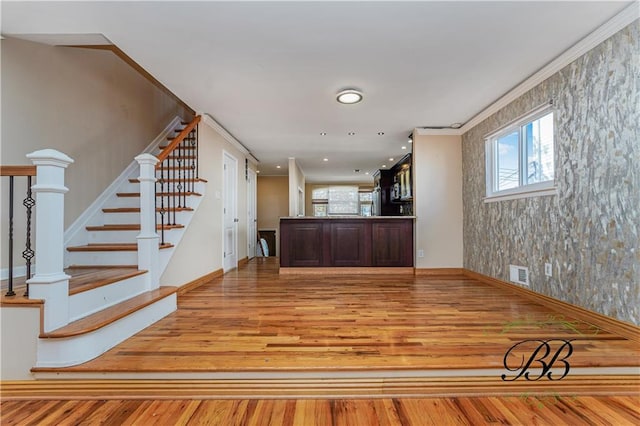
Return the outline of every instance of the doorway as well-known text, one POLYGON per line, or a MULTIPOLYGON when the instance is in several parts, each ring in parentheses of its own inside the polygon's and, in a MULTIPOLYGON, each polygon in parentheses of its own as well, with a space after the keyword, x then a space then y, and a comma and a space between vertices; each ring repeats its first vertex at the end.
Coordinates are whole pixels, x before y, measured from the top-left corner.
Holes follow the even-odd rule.
POLYGON ((239 220, 237 216, 237 159, 225 151, 223 155, 223 228, 224 232, 223 245, 223 269, 225 272, 237 267, 237 227, 239 220))

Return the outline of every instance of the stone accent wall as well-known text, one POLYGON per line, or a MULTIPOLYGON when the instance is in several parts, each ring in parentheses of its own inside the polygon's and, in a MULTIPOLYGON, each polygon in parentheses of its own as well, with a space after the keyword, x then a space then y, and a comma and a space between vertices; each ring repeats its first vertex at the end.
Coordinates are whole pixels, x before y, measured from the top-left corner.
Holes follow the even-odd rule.
POLYGON ((509 263, 529 267, 531 290, 637 325, 640 321, 640 22, 636 21, 463 135, 464 267, 505 281, 509 280, 509 263), (558 195, 485 203, 485 136, 550 99, 554 101, 555 137, 555 170, 558 195), (544 275, 544 262, 553 263, 553 277, 544 275))

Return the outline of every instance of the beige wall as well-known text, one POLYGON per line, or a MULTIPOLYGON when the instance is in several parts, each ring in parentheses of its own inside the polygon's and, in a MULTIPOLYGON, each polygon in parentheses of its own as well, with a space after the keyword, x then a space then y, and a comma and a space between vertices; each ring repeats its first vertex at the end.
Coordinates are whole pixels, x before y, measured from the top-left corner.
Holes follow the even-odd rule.
POLYGON ((279 255, 279 218, 288 216, 289 206, 289 178, 286 176, 259 176, 257 180, 257 210, 258 230, 276 230, 276 255, 279 255))
MULTIPOLYGON (((1 41, 1 141, 1 164, 30 164, 25 155, 38 149, 51 148, 64 152, 76 161, 66 170, 66 186, 70 189, 66 196, 65 215, 65 228, 70 225, 165 127, 176 116, 188 118, 185 111, 171 98, 158 89, 111 52, 98 50, 58 47, 7 38, 1 41)), ((6 229, 6 218, 3 211, 2 229, 6 229)), ((16 241, 16 247, 23 247, 22 241, 16 241)), ((17 265, 22 264, 20 256, 16 256, 17 265)), ((16 229, 22 230, 21 223, 16 223, 16 229)), ((7 190, 3 184, 3 201, 7 190)))
POLYGON ((413 150, 414 160, 414 212, 417 217, 415 229, 416 243, 416 268, 461 268, 463 264, 463 240, 462 225, 463 221, 462 198, 462 160, 460 136, 421 136, 414 132, 414 145, 413 150), (417 257, 418 250, 424 250, 424 258, 417 257))
MULTIPOLYGON (((207 181, 205 192, 200 205, 160 280, 161 285, 171 285, 180 286, 223 267, 223 197, 225 196, 223 182, 223 153, 227 152, 238 160, 237 181, 237 216, 239 220, 237 236, 238 260, 247 257, 247 183, 245 177, 245 161, 246 155, 228 142, 204 121, 199 124, 199 163, 200 177, 207 181)), ((250 162, 249 167, 255 168, 250 162)))
POLYGON ((2 112, 2 164, 28 164, 25 154, 39 149, 53 148, 63 152, 76 161, 67 169, 66 180, 69 191, 65 208, 65 226, 69 226, 124 169, 160 132, 177 115, 184 116, 184 111, 170 98, 109 51, 56 47, 14 39, 3 39, 2 44, 2 112))

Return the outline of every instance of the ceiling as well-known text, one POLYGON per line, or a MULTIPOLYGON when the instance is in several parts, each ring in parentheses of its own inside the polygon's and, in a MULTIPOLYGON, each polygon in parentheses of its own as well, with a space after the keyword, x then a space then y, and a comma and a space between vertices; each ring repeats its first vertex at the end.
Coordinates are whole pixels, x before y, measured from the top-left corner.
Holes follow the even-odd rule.
POLYGON ((406 139, 414 128, 464 123, 626 7, 630 2, 604 1, 534 2, 516 1, 378 2, 203 2, 26 2, 2 1, 2 34, 44 40, 105 36, 195 110, 209 114, 258 158, 261 175, 286 175, 290 156, 297 160, 309 182, 368 182, 372 172, 384 164, 389 167, 411 148, 406 139), (342 106, 334 100, 337 92, 345 88, 358 88, 365 94, 362 103, 342 106))

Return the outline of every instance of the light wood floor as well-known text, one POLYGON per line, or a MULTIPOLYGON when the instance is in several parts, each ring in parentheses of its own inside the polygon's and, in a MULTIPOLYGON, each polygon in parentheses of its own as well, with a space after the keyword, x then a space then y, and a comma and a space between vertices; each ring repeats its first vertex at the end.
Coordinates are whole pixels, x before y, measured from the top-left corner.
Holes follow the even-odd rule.
POLYGON ((463 397, 411 399, 309 400, 118 400, 58 401, 5 401, 0 404, 2 425, 176 425, 270 425, 279 426, 296 425, 305 426, 326 425, 365 426, 388 425, 487 425, 491 424, 510 425, 612 425, 619 426, 640 424, 639 403, 638 398, 618 396, 614 397, 543 397, 527 395, 520 397, 500 397, 469 398, 463 397))
POLYGON ((341 276, 304 276, 278 275, 275 260, 254 259, 245 266, 179 297, 177 311, 90 362, 56 371, 79 372, 257 372, 292 371, 455 370, 504 369, 504 357, 507 350, 517 342, 528 339, 571 339, 574 351, 569 360, 572 371, 582 368, 623 367, 634 374, 640 371, 640 344, 577 320, 499 288, 464 277, 433 277, 377 275, 341 276))
POLYGON ((465 277, 361 276, 279 276, 274 259, 255 259, 239 269, 178 297, 179 310, 89 363, 64 369, 41 370, 40 374, 78 374, 78 380, 58 380, 2 385, 1 425, 136 424, 144 425, 204 424, 221 425, 473 425, 496 424, 527 425, 640 425, 640 349, 637 343, 501 289, 465 277), (569 359, 571 370, 564 380, 502 381, 505 352, 514 344, 525 339, 571 339, 575 350, 569 359), (190 380, 158 380, 163 374, 193 374, 190 380), (119 375, 129 380, 90 380, 85 377, 119 375), (281 381, 252 379, 252 375, 282 375, 281 381), (207 374, 229 375, 226 379, 204 380, 207 374), (156 379, 134 379, 139 374, 157 374, 156 379))

